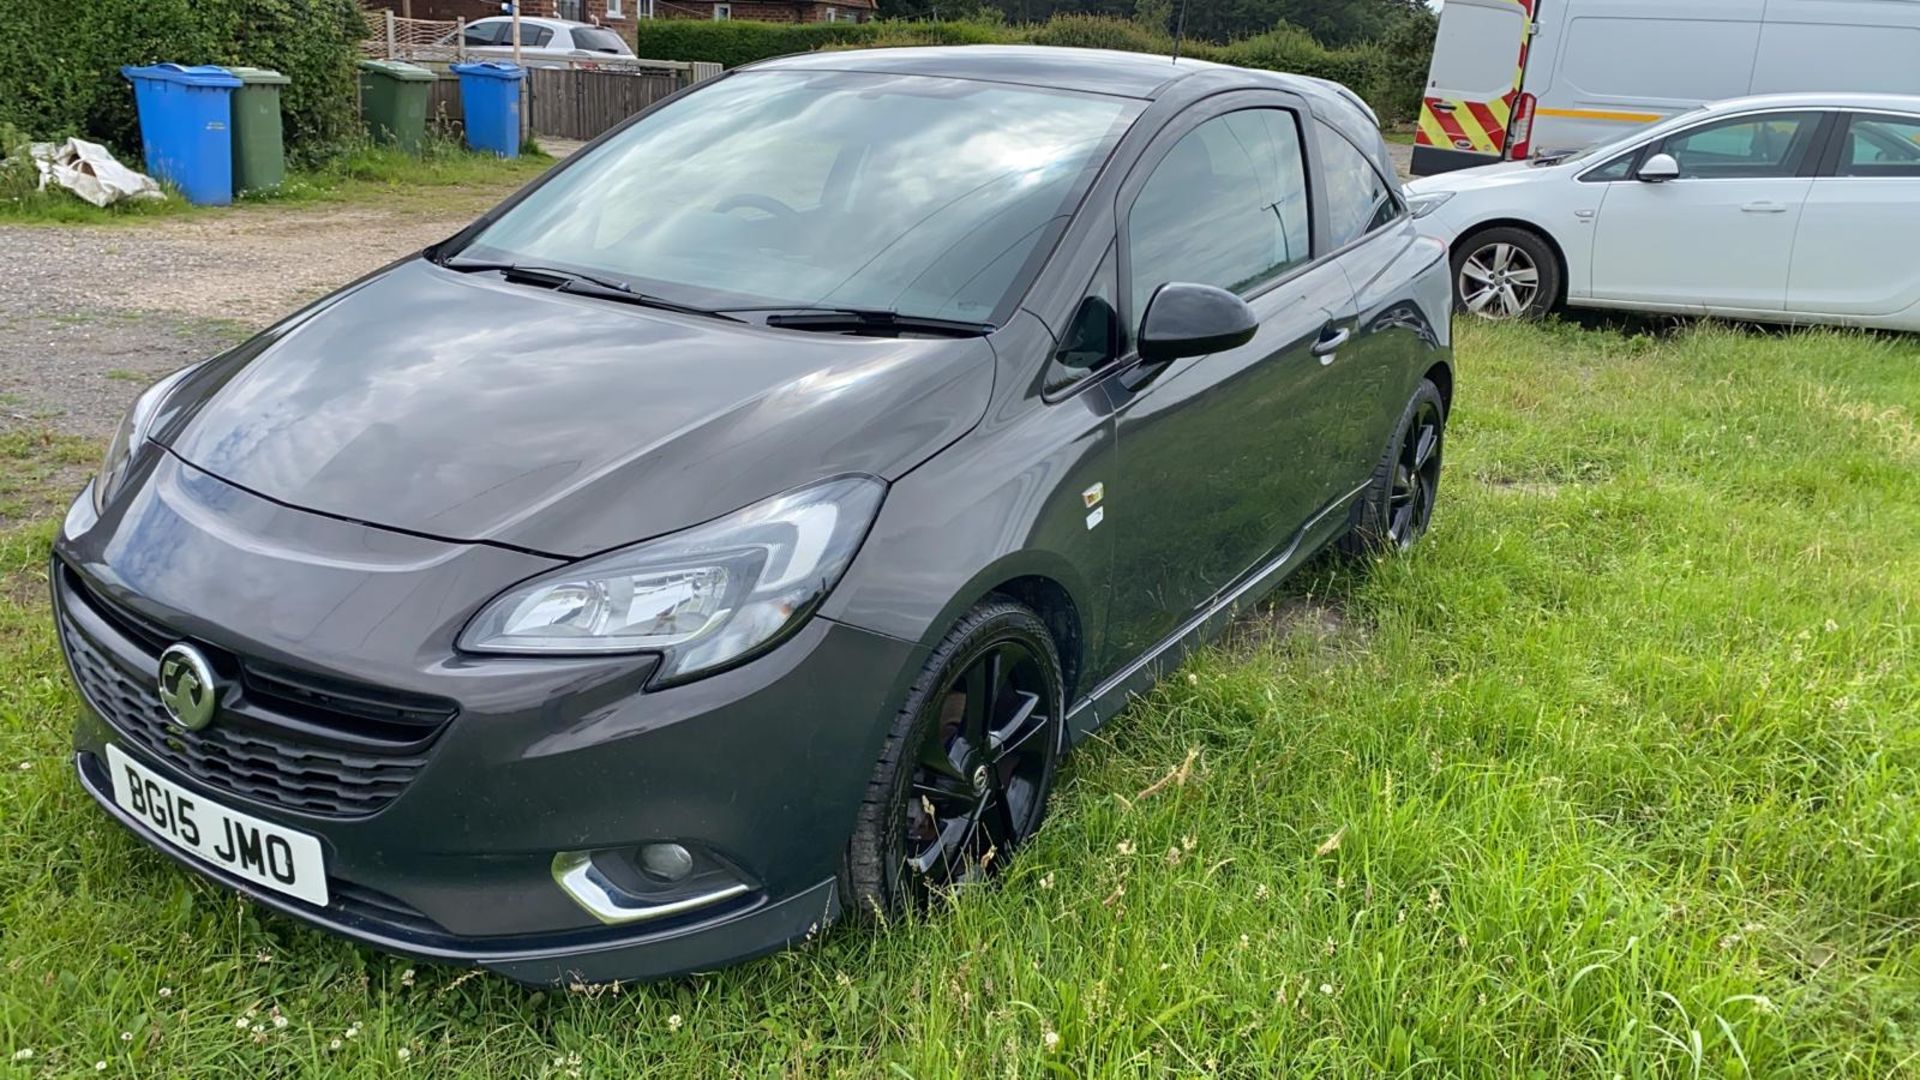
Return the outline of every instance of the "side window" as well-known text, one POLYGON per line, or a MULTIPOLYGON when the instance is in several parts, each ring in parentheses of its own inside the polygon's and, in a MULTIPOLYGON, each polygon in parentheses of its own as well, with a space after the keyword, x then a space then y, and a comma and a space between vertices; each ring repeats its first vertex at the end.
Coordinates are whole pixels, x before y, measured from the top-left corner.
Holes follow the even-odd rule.
POLYGON ((553 39, 554 31, 548 27, 523 27, 522 47, 544 47, 553 39))
POLYGON ((1316 122, 1316 138, 1323 162, 1330 217, 1328 250, 1337 249, 1395 221, 1403 211, 1398 196, 1366 156, 1346 138, 1324 123, 1316 122))
POLYGON ((1110 248, 1079 306, 1062 334, 1043 381, 1044 392, 1053 393, 1067 388, 1122 356, 1127 348, 1125 327, 1117 307, 1118 283, 1116 251, 1110 248))
POLYGON ((1710 123, 1665 138, 1658 150, 1674 157, 1681 167, 1681 177, 1694 179, 1791 177, 1797 175, 1809 151, 1821 117, 1812 113, 1783 113, 1737 117, 1710 123))
POLYGON ((1246 295, 1311 255, 1305 170, 1298 125, 1290 110, 1251 108, 1210 119, 1184 136, 1155 168, 1131 208, 1126 224, 1129 261, 1129 318, 1137 322, 1154 289, 1173 281, 1214 285, 1246 295))
POLYGON ((496 44, 500 38, 502 32, 506 27, 506 23, 495 23, 470 24, 466 29, 463 40, 466 46, 484 46, 496 44))
POLYGON ((1634 165, 1640 153, 1637 147, 1580 176, 1581 182, 1610 182, 1623 181, 1631 178, 1634 165))
POLYGON ((1865 114, 1849 117, 1847 136, 1843 144, 1836 175, 1845 177, 1879 177, 1920 178, 1920 119, 1865 114))

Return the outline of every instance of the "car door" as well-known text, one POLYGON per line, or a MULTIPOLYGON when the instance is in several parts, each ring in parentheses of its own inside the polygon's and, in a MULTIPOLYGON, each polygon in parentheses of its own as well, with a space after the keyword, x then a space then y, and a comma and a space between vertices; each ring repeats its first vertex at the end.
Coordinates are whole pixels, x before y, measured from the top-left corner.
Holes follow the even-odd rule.
POLYGON ((1673 133, 1645 149, 1639 164, 1654 154, 1669 154, 1680 164, 1679 178, 1661 182, 1623 182, 1609 185, 1594 220, 1591 293, 1595 300, 1645 303, 1683 309, 1763 312, 1784 310, 1795 233, 1811 184, 1823 113, 1803 111, 1747 114, 1718 118, 1673 133))
POLYGON ((1843 129, 1830 144, 1826 162, 1813 182, 1803 212, 1793 255, 1787 305, 1789 311, 1838 316, 1886 316, 1906 311, 1920 304, 1920 116, 1892 113, 1857 113, 1840 118, 1843 129))
POLYGON ((1397 186, 1386 179, 1372 159, 1342 133, 1318 119, 1312 125, 1317 159, 1313 171, 1326 200, 1325 247, 1345 270, 1356 297, 1349 339, 1338 349, 1318 356, 1324 370, 1315 393, 1328 404, 1322 438, 1330 468, 1322 495, 1329 500, 1344 498, 1365 483, 1379 463, 1384 447, 1406 403, 1406 371, 1428 347, 1420 323, 1404 311, 1407 258, 1418 237, 1397 186))
POLYGON ((1322 389, 1330 379, 1314 350, 1353 319, 1353 293, 1342 269, 1331 260, 1314 261, 1304 133, 1311 119, 1296 98, 1263 92, 1225 95, 1212 106, 1177 119, 1158 135, 1121 188, 1118 201, 1123 317, 1135 331, 1156 288, 1175 281, 1217 285, 1246 297, 1262 323, 1253 341, 1239 348, 1155 367, 1140 362, 1107 382, 1116 398, 1118 452, 1115 479, 1106 489, 1106 527, 1113 529, 1114 591, 1109 613, 1106 659, 1137 656, 1171 635, 1226 587, 1277 553, 1324 501, 1332 469, 1326 449, 1332 404, 1322 389))

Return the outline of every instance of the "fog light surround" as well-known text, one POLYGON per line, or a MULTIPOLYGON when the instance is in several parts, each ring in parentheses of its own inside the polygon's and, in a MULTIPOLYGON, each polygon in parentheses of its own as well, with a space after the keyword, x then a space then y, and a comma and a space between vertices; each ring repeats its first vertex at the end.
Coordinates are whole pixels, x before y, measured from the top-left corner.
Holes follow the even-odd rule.
POLYGON ((605 925, 626 925, 664 919, 704 909, 750 893, 752 887, 714 859, 699 857, 678 843, 651 843, 636 849, 566 852, 555 854, 551 865, 554 882, 577 904, 605 925), (666 876, 678 870, 679 877, 666 876))

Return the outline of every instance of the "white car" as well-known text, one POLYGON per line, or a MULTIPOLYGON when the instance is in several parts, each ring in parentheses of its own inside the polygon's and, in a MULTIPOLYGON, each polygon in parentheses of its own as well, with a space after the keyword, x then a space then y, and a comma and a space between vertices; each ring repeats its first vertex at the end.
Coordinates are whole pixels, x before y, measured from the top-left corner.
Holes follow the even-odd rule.
POLYGON ((1858 94, 1798 94, 1740 98, 1698 109, 1576 155, 1486 166, 1413 181, 1406 188, 1421 229, 1450 246, 1458 309, 1491 318, 1537 317, 1564 304, 1795 323, 1826 323, 1920 331, 1920 97, 1858 94))
MULTIPOLYGON (((634 55, 629 45, 613 30, 589 24, 558 19, 522 16, 521 21, 521 61, 528 66, 548 66, 630 58, 634 55)), ((509 15, 475 20, 466 24, 463 36, 466 54, 484 59, 513 59, 512 19, 509 15)), ((451 34, 442 44, 452 45, 451 34)))

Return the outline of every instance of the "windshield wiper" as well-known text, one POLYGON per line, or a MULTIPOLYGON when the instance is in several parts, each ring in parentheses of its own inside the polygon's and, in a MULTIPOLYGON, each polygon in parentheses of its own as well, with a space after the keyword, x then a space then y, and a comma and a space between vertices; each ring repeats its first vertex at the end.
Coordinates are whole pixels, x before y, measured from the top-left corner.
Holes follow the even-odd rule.
POLYGON ((635 291, 625 283, 584 273, 534 265, 485 261, 463 261, 456 258, 442 262, 443 267, 462 273, 497 271, 506 279, 540 286, 567 293, 617 301, 651 308, 738 322, 742 320, 719 311, 682 304, 656 296, 635 291))
MULTIPOLYGON (((984 336, 996 328, 988 323, 913 315, 882 309, 832 308, 783 308, 765 318, 765 326, 819 332, 838 332, 897 336, 903 333, 912 333, 956 337, 984 336)), ((732 311, 744 311, 753 309, 728 309, 732 311)))

